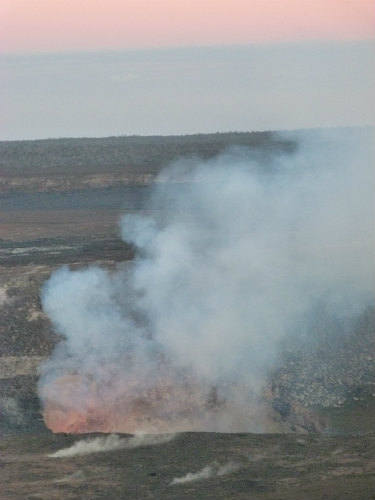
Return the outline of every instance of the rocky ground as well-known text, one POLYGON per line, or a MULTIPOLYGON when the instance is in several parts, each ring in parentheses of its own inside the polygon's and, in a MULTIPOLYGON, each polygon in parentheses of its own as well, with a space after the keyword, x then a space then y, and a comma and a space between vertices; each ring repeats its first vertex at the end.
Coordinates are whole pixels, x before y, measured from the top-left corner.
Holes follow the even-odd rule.
POLYGON ((10 500, 28 499, 33 500, 116 499, 201 499, 328 500, 351 500, 374 499, 374 449, 372 436, 277 435, 186 433, 157 440, 152 437, 132 438, 128 436, 92 436, 42 435, 6 437, 0 445, 0 460, 2 483, 0 487, 0 498, 10 500), (80 447, 71 448, 74 442, 80 442, 80 447))

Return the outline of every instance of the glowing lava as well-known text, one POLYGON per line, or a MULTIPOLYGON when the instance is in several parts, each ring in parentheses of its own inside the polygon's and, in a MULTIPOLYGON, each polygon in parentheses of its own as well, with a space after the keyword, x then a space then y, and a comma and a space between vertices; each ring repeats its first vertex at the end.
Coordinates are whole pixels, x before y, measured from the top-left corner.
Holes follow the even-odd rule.
POLYGON ((130 383, 120 382, 113 386, 102 387, 93 381, 75 374, 60 377, 44 387, 44 417, 47 427, 55 433, 117 432, 134 434, 138 432, 155 433, 194 431, 231 431, 234 427, 238 430, 248 430, 250 425, 254 428, 254 422, 260 421, 260 405, 240 404, 235 401, 228 402, 218 396, 215 388, 206 393, 204 385, 188 379, 174 384, 167 378, 155 380, 153 386, 145 387, 134 381, 130 383))
POLYGON ((204 395, 198 385, 193 386, 184 384, 173 385, 167 381, 159 381, 159 385, 145 389, 135 384, 123 384, 121 388, 117 387, 107 387, 105 391, 94 382, 84 382, 77 374, 59 378, 45 388, 46 397, 44 409, 44 417, 46 425, 54 432, 75 433, 104 432, 113 432, 134 433, 139 431, 157 433, 166 432, 172 430, 193 430, 197 425, 204 426, 212 419, 220 406, 213 396, 204 395))

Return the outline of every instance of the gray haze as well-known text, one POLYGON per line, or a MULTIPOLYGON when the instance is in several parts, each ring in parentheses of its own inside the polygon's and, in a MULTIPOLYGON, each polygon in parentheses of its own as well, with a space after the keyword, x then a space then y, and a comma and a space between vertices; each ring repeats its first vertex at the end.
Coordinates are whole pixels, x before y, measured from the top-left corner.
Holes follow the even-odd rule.
POLYGON ((57 54, 14 56, 0 56, 1 79, 0 106, 1 113, 0 139, 7 140, 55 137, 68 137, 124 135, 187 134, 201 132, 271 130, 354 125, 373 125, 375 113, 375 59, 374 42, 316 43, 265 45, 224 48, 198 48, 133 51, 119 53, 57 54))
POLYGON ((109 431, 129 430, 158 431, 198 430, 253 431, 261 429, 261 417, 254 409, 270 372, 277 366, 280 346, 306 334, 324 305, 324 313, 341 321, 341 336, 374 297, 374 189, 373 174, 374 150, 372 129, 332 131, 290 134, 299 144, 297 152, 280 155, 261 164, 249 149, 234 149, 206 163, 195 159, 178 162, 162 172, 149 203, 152 216, 128 215, 121 219, 122 238, 139 249, 134 264, 120 266, 113 273, 95 266, 73 272, 65 267, 55 272, 43 288, 42 307, 64 338, 49 361, 43 366, 40 393, 45 404, 59 405, 88 416, 96 403, 109 410, 101 418, 113 424, 109 431), (141 416, 133 416, 143 397, 148 401, 141 416), (206 406, 213 394, 220 404, 214 408, 206 406))

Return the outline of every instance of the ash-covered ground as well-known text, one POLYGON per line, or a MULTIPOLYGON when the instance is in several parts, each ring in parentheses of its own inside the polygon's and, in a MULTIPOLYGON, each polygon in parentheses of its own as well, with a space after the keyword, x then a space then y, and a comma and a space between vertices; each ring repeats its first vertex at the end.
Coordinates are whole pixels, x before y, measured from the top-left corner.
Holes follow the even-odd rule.
MULTIPOLYGON (((126 175, 126 165, 116 165, 99 176, 100 166, 95 165, 82 170, 74 185, 74 154, 69 169, 58 171, 58 165, 44 172, 38 165, 26 165, 29 149, 22 158, 22 144, 10 143, 11 149, 4 157, 18 162, 14 183, 9 165, 2 165, 4 182, 0 198, 0 365, 1 499, 139 498, 192 498, 374 499, 373 451, 375 395, 374 378, 374 309, 370 306, 363 309, 344 336, 336 335, 342 324, 323 314, 317 315, 309 336, 300 335, 279 348, 277 363, 270 372, 262 394, 265 411, 265 434, 182 433, 160 442, 141 440, 134 446, 127 444, 131 437, 124 435, 91 435, 54 435, 44 425, 41 403, 37 393, 38 366, 50 356, 61 338, 41 308, 40 289, 52 273, 64 264, 74 271, 94 264, 113 271, 118 263, 129 262, 134 258, 135 247, 122 242, 119 236, 118 219, 125 213, 148 215, 151 211, 143 201, 159 167, 142 165, 142 179, 126 175), (59 450, 88 439, 96 439, 97 448, 89 448, 92 453, 62 456, 50 456, 59 450), (23 173, 34 180, 22 185, 23 173)), ((267 157, 280 149, 294 150, 293 143, 262 136, 249 135, 258 158, 263 147, 267 157)), ((216 154, 229 144, 212 146, 212 137, 199 137, 205 158, 216 154)), ((34 154, 38 157, 49 144, 37 141, 34 154)), ((171 158, 178 156, 178 148, 174 142, 171 158)), ((57 152, 45 156, 59 160, 57 152)), ((160 151, 160 145, 155 139, 155 151, 160 151)))
POLYGON ((135 440, 128 436, 86 436, 52 435, 7 436, 1 442, 1 483, 0 498, 10 500, 29 499, 38 500, 108 499, 200 499, 257 499, 314 500, 337 499, 358 500, 374 498, 373 487, 374 450, 373 441, 369 435, 351 436, 276 434, 259 435, 249 434, 183 433, 155 441, 154 437, 144 436, 135 440))

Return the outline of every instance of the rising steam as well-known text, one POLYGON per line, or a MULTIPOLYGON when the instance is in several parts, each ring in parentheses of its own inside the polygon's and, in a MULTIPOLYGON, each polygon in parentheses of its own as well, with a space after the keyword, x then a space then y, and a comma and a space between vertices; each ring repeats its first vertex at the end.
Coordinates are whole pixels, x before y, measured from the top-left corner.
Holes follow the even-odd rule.
POLYGON ((99 453, 122 449, 132 449, 140 447, 150 446, 162 444, 169 442, 174 439, 175 435, 173 434, 147 435, 136 435, 129 438, 124 438, 115 434, 111 434, 107 436, 100 436, 95 438, 79 440, 69 447, 58 450, 48 456, 52 458, 62 458, 86 455, 94 453, 99 453))
POLYGON ((280 346, 306 331, 320 305, 349 325, 374 296, 373 265, 374 238, 373 209, 373 131, 365 129, 288 134, 299 145, 294 153, 255 155, 251 149, 233 149, 210 161, 181 161, 162 171, 149 202, 150 216, 126 215, 121 220, 121 236, 137 248, 135 262, 120 265, 112 272, 94 266, 74 272, 65 267, 55 272, 42 288, 42 307, 63 339, 50 358, 41 368, 40 393, 47 425, 55 431, 76 432, 100 431, 113 432, 164 432, 185 430, 256 431, 265 429, 259 398, 268 376, 277 363, 280 346))
POLYGON ((237 471, 240 466, 232 462, 229 462, 221 465, 215 462, 211 464, 204 467, 197 472, 193 473, 190 472, 183 476, 178 478, 174 478, 170 484, 171 486, 176 485, 209 479, 215 477, 219 477, 230 474, 237 471))

